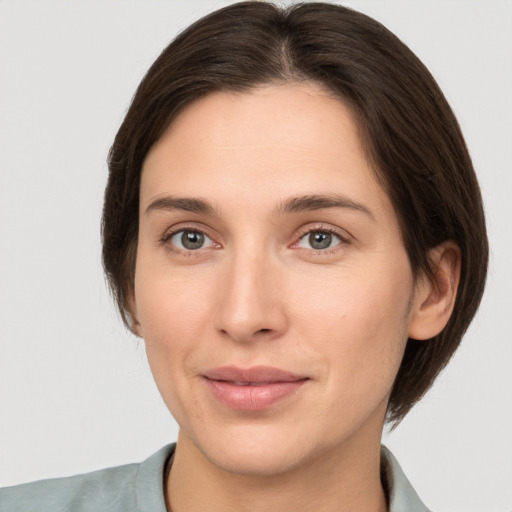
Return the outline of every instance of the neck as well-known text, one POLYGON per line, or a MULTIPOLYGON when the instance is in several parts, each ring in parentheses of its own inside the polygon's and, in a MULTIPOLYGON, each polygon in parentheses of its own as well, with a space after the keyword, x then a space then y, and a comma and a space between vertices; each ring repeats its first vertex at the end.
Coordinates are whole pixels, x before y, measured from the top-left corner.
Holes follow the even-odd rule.
POLYGON ((201 512, 212 509, 212 503, 216 512, 304 512, 314 510, 318 512, 338 512, 342 511, 361 512, 387 512, 386 499, 380 477, 380 438, 371 446, 356 441, 343 447, 320 454, 314 460, 281 474, 263 475, 248 475, 232 473, 216 466, 210 462, 188 437, 180 433, 172 467, 168 477, 167 486, 168 508, 170 512, 201 512))

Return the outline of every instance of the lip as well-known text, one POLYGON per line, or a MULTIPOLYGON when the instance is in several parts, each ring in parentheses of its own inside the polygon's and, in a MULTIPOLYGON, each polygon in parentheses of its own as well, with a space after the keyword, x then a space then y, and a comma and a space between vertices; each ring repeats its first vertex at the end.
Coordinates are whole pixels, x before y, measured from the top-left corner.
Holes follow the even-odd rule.
POLYGON ((304 375, 300 375, 277 368, 264 366, 257 366, 245 369, 232 366, 225 366, 206 371, 203 375, 206 384, 213 395, 218 401, 232 409, 243 411, 258 411, 268 408, 297 393, 310 378, 304 375))

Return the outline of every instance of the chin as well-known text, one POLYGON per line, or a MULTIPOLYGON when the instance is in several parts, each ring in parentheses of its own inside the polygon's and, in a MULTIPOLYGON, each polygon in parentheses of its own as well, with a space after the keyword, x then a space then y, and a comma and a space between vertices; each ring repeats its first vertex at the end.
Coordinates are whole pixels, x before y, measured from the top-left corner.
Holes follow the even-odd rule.
POLYGON ((288 450, 282 449, 276 450, 276 446, 270 445, 266 447, 262 446, 246 447, 231 447, 229 451, 225 451, 221 454, 216 450, 206 455, 211 463, 227 472, 238 475, 256 477, 271 477, 291 472, 301 466, 305 461, 302 453, 293 448, 288 450))
POLYGON ((306 435, 296 435, 288 430, 280 432, 276 429, 260 427, 251 426, 247 428, 232 429, 226 428, 224 432, 212 439, 193 439, 193 444, 212 465, 227 472, 237 475, 267 477, 288 473, 295 470, 304 464, 310 463, 320 453, 324 451, 327 447, 315 446, 306 435))

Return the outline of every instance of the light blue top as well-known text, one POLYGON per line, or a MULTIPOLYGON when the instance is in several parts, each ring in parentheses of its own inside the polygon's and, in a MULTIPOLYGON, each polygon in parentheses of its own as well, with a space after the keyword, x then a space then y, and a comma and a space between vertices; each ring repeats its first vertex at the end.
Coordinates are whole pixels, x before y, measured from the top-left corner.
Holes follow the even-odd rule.
MULTIPOLYGON (((164 497, 164 485, 165 465, 174 452, 175 444, 163 448, 141 463, 110 468, 76 476, 46 480, 0 489, 0 512, 167 512, 164 497)), ((409 482, 395 458, 387 448, 382 447, 383 465, 386 480, 389 488, 390 506, 389 512, 430 512, 421 501, 409 482)))

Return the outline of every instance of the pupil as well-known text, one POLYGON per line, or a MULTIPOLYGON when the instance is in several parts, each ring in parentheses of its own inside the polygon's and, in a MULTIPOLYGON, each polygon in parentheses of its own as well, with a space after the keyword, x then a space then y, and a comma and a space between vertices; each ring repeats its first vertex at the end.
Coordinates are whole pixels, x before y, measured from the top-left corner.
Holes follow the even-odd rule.
POLYGON ((204 242, 204 236, 201 232, 185 231, 181 237, 181 241, 183 245, 186 249, 192 250, 201 248, 204 242))
POLYGON ((325 232, 314 232, 309 235, 309 241, 311 246, 315 249, 324 249, 330 246, 332 239, 332 234, 325 232))

